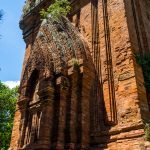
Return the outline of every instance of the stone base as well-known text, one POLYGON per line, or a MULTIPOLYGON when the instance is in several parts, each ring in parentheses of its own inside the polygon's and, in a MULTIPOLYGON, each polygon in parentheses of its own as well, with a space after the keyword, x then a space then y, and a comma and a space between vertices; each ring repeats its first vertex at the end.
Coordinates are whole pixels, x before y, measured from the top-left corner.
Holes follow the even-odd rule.
POLYGON ((109 147, 104 149, 108 150, 150 150, 150 142, 147 142, 143 140, 143 137, 139 138, 129 139, 122 140, 119 140, 115 142, 109 143, 107 146, 109 147))
POLYGON ((144 140, 143 135, 144 137, 144 130, 142 129, 138 129, 140 130, 134 130, 117 134, 112 135, 108 136, 102 136, 97 137, 94 139, 96 144, 98 145, 91 145, 91 150, 150 150, 150 142, 144 140))

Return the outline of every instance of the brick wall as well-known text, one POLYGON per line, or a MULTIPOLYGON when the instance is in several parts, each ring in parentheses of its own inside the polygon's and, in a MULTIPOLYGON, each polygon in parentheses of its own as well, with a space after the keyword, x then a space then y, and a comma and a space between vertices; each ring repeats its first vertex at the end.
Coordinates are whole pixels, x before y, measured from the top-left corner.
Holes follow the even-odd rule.
MULTIPOLYGON (((58 125, 58 129, 54 128, 58 133, 57 140, 52 141, 52 147, 63 149, 62 147, 71 148, 75 148, 76 142, 82 143, 76 147, 87 148, 91 143, 91 149, 127 150, 132 149, 149 149, 149 142, 145 142, 143 139, 144 132, 143 127, 144 127, 143 122, 149 120, 150 114, 147 101, 146 90, 144 86, 144 81, 141 67, 136 62, 135 57, 136 53, 142 53, 149 50, 150 46, 150 28, 149 24, 150 16, 149 7, 150 3, 145 0, 141 1, 127 0, 93 0, 92 2, 89 0, 78 1, 72 1, 72 11, 69 17, 73 24, 83 35, 82 39, 88 42, 90 53, 92 57, 88 56, 89 62, 84 66, 79 69, 85 73, 82 77, 82 91, 80 94, 83 96, 82 101, 82 105, 79 105, 80 96, 76 95, 79 90, 78 76, 77 72, 73 72, 73 68, 68 68, 68 74, 70 74, 71 85, 73 89, 71 94, 71 98, 69 104, 65 104, 65 98, 66 93, 60 90, 60 96, 62 100, 59 109, 56 122, 60 122, 58 125), (79 117, 79 118, 81 124, 76 125, 83 131, 80 133, 75 130, 75 118, 79 117), (89 85, 90 80, 95 80, 93 85, 89 85), (80 116, 80 107, 82 107, 83 114, 80 116), (92 92, 88 93, 90 86, 93 88, 92 92), (65 136, 63 132, 66 125, 65 136), (69 141, 65 146, 64 141, 69 141), (97 70, 95 73, 93 69, 97 70)), ((27 46, 22 74, 22 80, 25 73, 25 68, 30 54, 31 47, 30 43, 35 44, 34 38, 37 36, 38 26, 33 30, 29 35, 24 38, 27 43, 27 46)), ((15 143, 19 136, 15 136, 18 131, 17 123, 15 120, 11 145, 15 143)), ((36 22, 36 24, 39 24, 38 15, 36 22)), ((22 86, 21 90, 23 94, 24 87, 22 86)), ((81 55, 80 51, 77 55, 81 55)), ((22 82, 26 83, 26 79, 22 82)))

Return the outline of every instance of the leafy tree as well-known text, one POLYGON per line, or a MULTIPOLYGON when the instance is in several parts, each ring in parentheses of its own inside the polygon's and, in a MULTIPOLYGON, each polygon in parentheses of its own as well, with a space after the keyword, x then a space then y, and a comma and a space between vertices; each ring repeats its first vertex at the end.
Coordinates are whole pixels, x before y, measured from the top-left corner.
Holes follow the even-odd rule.
POLYGON ((7 150, 9 146, 10 142, 11 135, 13 123, 13 121, 15 110, 16 101, 18 93, 17 94, 18 88, 18 87, 11 89, 2 83, 0 81, 0 149, 3 150, 7 150))
POLYGON ((43 9, 40 11, 41 16, 43 19, 48 18, 46 17, 50 14, 53 18, 57 20, 60 19, 61 16, 65 16, 69 13, 71 9, 70 2, 67 0, 55 0, 55 2, 48 7, 46 11, 43 9))

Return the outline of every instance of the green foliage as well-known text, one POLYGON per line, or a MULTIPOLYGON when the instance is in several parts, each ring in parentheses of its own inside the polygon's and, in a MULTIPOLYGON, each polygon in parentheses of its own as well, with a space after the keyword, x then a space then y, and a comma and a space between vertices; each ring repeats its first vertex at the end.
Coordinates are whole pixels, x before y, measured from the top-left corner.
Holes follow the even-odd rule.
POLYGON ((7 150, 9 146, 11 135, 13 123, 13 121, 15 110, 16 101, 18 93, 17 94, 18 88, 18 87, 11 89, 7 87, 7 86, 0 82, 0 149, 7 150))
POLYGON ((49 14, 56 20, 60 19, 61 16, 65 16, 69 13, 71 9, 70 2, 67 0, 55 0, 55 2, 48 7, 46 11, 43 9, 40 11, 40 14, 43 19, 47 18, 49 14))
POLYGON ((143 70, 144 77, 145 83, 145 87, 148 89, 150 89, 150 54, 148 53, 146 53, 142 56, 139 54, 136 55, 136 59, 138 64, 141 65, 141 66, 143 70))
POLYGON ((72 58, 71 62, 72 60, 72 66, 76 68, 77 67, 79 67, 79 62, 76 58, 72 58))
POLYGON ((145 124, 144 133, 145 133, 144 138, 146 141, 150 141, 150 124, 148 123, 145 124))

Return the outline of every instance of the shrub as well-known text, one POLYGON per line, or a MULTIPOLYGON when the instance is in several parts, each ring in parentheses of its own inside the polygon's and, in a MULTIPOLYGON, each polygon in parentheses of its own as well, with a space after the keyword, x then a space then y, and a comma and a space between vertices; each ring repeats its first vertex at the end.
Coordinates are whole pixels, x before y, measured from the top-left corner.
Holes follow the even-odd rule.
POLYGON ((144 138, 146 141, 150 141, 150 124, 148 123, 146 123, 145 126, 144 131, 145 133, 144 138))
POLYGON ((42 9, 40 12, 40 14, 43 19, 47 18, 49 14, 56 20, 60 19, 61 16, 65 16, 69 13, 71 9, 70 2, 67 0, 55 0, 55 2, 48 7, 47 10, 42 9))

